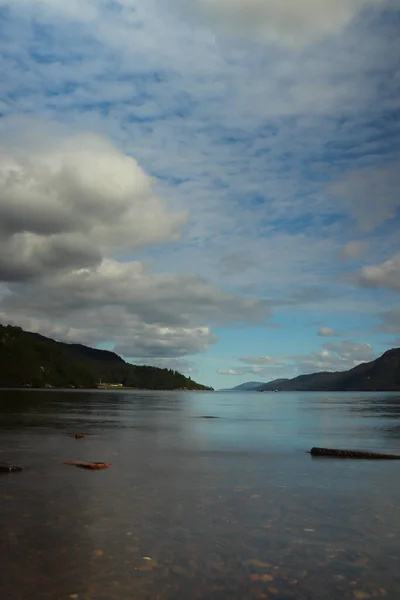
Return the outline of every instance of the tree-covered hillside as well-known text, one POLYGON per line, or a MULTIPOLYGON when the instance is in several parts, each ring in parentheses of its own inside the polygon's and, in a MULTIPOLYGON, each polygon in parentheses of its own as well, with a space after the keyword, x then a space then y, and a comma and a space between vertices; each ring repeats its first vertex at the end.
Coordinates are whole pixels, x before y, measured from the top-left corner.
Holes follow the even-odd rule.
POLYGON ((31 332, 27 332, 18 327, 7 325, 0 325, 0 387, 55 387, 96 388, 100 382, 111 384, 121 384, 126 387, 163 390, 181 389, 202 390, 210 389, 195 382, 174 370, 145 366, 137 366, 127 363, 115 353, 109 351, 90 348, 82 345, 62 343, 31 332))
POLYGON ((290 380, 282 380, 278 385, 277 381, 266 383, 260 387, 260 391, 269 391, 277 389, 281 391, 400 391, 400 348, 394 348, 386 352, 378 358, 372 361, 361 364, 347 371, 337 372, 319 372, 306 375, 302 375, 290 380))

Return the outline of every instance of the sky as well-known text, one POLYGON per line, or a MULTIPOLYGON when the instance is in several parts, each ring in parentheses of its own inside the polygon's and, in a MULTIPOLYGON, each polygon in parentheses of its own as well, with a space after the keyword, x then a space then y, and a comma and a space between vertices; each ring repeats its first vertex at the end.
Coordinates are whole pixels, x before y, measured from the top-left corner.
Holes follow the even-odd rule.
POLYGON ((322 370, 344 370, 376 357, 400 342, 400 0, 87 0, 0 0, 1 95, 0 100, 0 320, 61 340, 113 349, 128 361, 176 369, 215 389, 232 387, 246 381, 264 381, 322 370))

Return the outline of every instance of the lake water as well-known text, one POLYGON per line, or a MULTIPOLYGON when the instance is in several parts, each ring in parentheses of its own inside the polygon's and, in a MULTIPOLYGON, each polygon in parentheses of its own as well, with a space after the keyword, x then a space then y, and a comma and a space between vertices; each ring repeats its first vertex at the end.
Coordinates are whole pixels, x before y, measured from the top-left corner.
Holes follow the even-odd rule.
POLYGON ((382 450, 400 454, 400 394, 364 393, 247 393, 2 391, 0 395, 0 462, 12 462, 24 467, 22 473, 0 474, 0 598, 7 600, 140 600, 243 599, 318 600, 382 598, 400 599, 400 461, 365 461, 312 458, 307 452, 313 446, 382 450), (61 463, 74 459, 112 462, 111 468, 101 471, 85 471, 61 463), (73 439, 74 432, 90 434, 82 440, 73 439))

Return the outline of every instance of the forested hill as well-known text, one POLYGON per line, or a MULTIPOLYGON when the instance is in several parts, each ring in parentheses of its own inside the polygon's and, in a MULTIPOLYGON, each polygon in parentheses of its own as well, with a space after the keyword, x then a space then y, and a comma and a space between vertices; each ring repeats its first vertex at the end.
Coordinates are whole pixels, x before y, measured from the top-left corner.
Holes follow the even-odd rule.
POLYGON ((336 372, 319 372, 307 375, 302 375, 290 380, 275 381, 264 384, 260 387, 260 391, 269 391, 277 389, 280 391, 400 391, 400 348, 394 348, 386 352, 378 358, 370 362, 362 363, 348 371, 336 372))
POLYGON ((0 387, 16 387, 97 388, 100 381, 107 384, 121 384, 126 387, 132 387, 142 389, 169 390, 178 389, 201 390, 210 389, 193 381, 176 371, 147 366, 138 366, 127 363, 119 356, 113 352, 91 348, 83 345, 63 343, 10 325, 0 325, 0 387))

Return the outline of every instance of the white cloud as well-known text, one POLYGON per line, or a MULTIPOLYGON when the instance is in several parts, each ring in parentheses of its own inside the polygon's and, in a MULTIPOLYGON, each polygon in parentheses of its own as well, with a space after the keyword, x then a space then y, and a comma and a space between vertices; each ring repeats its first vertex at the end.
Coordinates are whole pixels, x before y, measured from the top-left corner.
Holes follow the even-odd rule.
POLYGON ((21 327, 27 331, 33 332, 60 341, 68 343, 86 343, 90 345, 95 345, 99 340, 99 333, 89 328, 80 328, 74 327, 68 324, 55 323, 50 319, 43 318, 39 320, 33 317, 26 315, 22 315, 17 313, 13 316, 11 311, 7 312, 0 310, 0 323, 6 325, 8 324, 21 327))
POLYGON ((337 335, 336 331, 329 327, 323 326, 318 330, 318 334, 317 335, 321 337, 333 337, 337 335))
POLYGON ((374 265, 369 265, 362 268, 357 276, 357 280, 360 285, 371 288, 384 288, 395 291, 400 291, 400 253, 395 255, 390 259, 380 264, 374 265))
POLYGON ((269 315, 269 306, 264 300, 242 297, 226 292, 190 273, 155 274, 141 261, 119 262, 109 259, 104 259, 99 266, 62 272, 29 284, 23 291, 20 285, 9 286, 12 293, 3 300, 3 305, 15 310, 28 307, 39 314, 48 315, 61 309, 75 311, 89 308, 96 309, 102 306, 123 307, 128 313, 142 317, 147 322, 186 326, 191 323, 227 324, 238 323, 262 323, 269 315))
POLYGON ((371 344, 365 343, 356 342, 349 340, 346 340, 338 342, 331 342, 324 344, 324 348, 331 352, 336 353, 340 357, 344 359, 363 361, 371 360, 373 355, 372 348, 371 344))
MULTIPOLYGON (((91 0, 70 0, 67 2, 63 2, 63 0, 13 0, 14 7, 18 5, 22 11, 33 7, 40 11, 44 11, 49 17, 62 16, 66 18, 90 23, 94 21, 98 15, 98 7, 101 6, 102 0, 97 1, 91 0)), ((8 0, 0 0, 0 6, 9 4, 8 0)))
MULTIPOLYGON (((231 375, 236 376, 244 374, 237 371, 239 370, 235 369, 218 369, 217 372, 218 374, 223 375, 231 375)), ((245 371, 246 374, 249 371, 245 371)))
POLYGON ((296 0, 287 0, 283 2, 279 0, 191 0, 192 5, 197 9, 200 14, 205 16, 224 30, 264 41, 271 41, 289 45, 306 44, 317 42, 327 36, 333 35, 341 31, 359 14, 363 7, 368 6, 378 5, 382 0, 304 0, 300 2, 296 0))
POLYGON ((285 361, 281 359, 268 356, 264 355, 265 356, 253 356, 241 357, 239 360, 242 362, 247 363, 256 367, 263 367, 271 365, 273 366, 285 364, 285 361))
POLYGON ((152 271, 150 262, 132 260, 132 254, 144 248, 178 240, 182 227, 187 221, 187 213, 174 211, 153 190, 152 180, 131 156, 126 155, 101 136, 90 134, 64 136, 44 127, 38 137, 38 126, 27 121, 23 138, 9 135, 0 155, 0 276, 6 284, 0 302, 3 321, 19 323, 28 329, 69 341, 80 341, 93 344, 106 341, 114 343, 117 352, 129 357, 171 358, 194 354, 208 349, 217 339, 210 329, 214 325, 263 323, 269 315, 269 304, 265 301, 228 292, 190 272, 157 273, 152 271))
POLYGON ((268 381, 278 378, 294 377, 299 374, 310 373, 320 371, 342 371, 350 369, 363 362, 373 360, 374 356, 372 346, 367 343, 361 343, 350 340, 344 340, 339 342, 328 342, 322 345, 322 349, 305 355, 290 355, 282 357, 273 358, 263 364, 264 357, 255 357, 256 364, 251 365, 244 367, 236 367, 218 370, 218 374, 237 376, 252 375, 256 375, 268 381))
POLYGON ((152 358, 154 363, 154 358, 158 359, 157 367, 164 361, 165 368, 168 362, 171 366, 171 357, 181 357, 200 353, 206 351, 217 341, 217 337, 212 333, 209 327, 168 327, 140 322, 138 319, 131 319, 128 314, 126 324, 129 328, 124 332, 121 327, 115 329, 113 338, 116 342, 114 349, 120 355, 133 358, 136 363, 136 358, 142 361, 146 358, 152 358))
POLYGON ((309 373, 319 371, 342 371, 350 369, 363 362, 373 360, 374 356, 372 346, 367 343, 360 343, 349 340, 345 340, 340 342, 331 342, 324 344, 322 350, 311 353, 307 355, 300 355, 292 357, 300 373, 309 373))
POLYGON ((265 356, 247 356, 239 358, 239 361, 246 364, 246 366, 241 366, 225 369, 219 369, 217 372, 222 375, 242 376, 247 375, 254 375, 264 380, 269 380, 285 376, 283 373, 287 371, 287 364, 285 358, 265 356))
POLYGON ((345 244, 342 249, 340 255, 344 260, 353 259, 361 257, 365 252, 369 245, 369 243, 360 241, 353 241, 345 244))
MULTIPOLYGON (((188 0, 169 0, 167 6, 169 10, 174 4, 185 12, 190 8, 194 9, 195 15, 201 19, 201 23, 215 25, 223 31, 241 36, 249 37, 253 40, 275 42, 289 46, 310 44, 340 32, 359 14, 364 7, 381 5, 385 0, 305 0, 301 3, 296 0, 287 0, 283 3, 278 0, 188 0)), ((21 10, 33 9, 44 13, 49 20, 59 17, 94 25, 104 11, 108 11, 111 25, 119 12, 130 24, 138 21, 137 13, 142 14, 148 11, 161 11, 166 0, 146 0, 146 4, 138 0, 115 0, 112 7, 102 0, 70 0, 66 3, 62 0, 13 0, 14 6, 19 6, 21 10)), ((0 0, 0 4, 8 5, 10 0, 0 0)))
MULTIPOLYGON (((374 229, 382 223, 395 217, 400 207, 400 197, 399 193, 400 181, 400 165, 396 163, 377 167, 369 166, 349 171, 339 180, 328 189, 339 201, 343 203, 343 207, 349 211, 361 229, 368 232, 374 229)), ((359 245, 353 246, 349 249, 360 249, 359 245)))
MULTIPOLYGON (((83 340, 88 343, 110 341, 114 343, 117 352, 129 357, 174 357, 194 354, 206 350, 218 340, 210 329, 211 325, 224 325, 247 322, 262 324, 269 314, 268 306, 263 300, 244 298, 223 291, 191 274, 154 274, 141 262, 120 263, 109 259, 104 259, 99 266, 61 272, 29 282, 10 284, 8 293, 0 300, 0 307, 3 311, 3 319, 23 324, 27 318, 33 317, 40 331, 42 319, 47 322, 47 335, 63 333, 68 324, 74 327, 74 331, 81 331, 83 340), (49 325, 48 321, 53 323, 54 333, 49 325)), ((70 332, 66 329, 66 334, 70 339, 70 332)))
POLYGON ((0 149, 0 277, 6 280, 29 278, 52 270, 97 265, 104 254, 133 251, 152 244, 177 240, 188 215, 168 211, 166 203, 154 194, 151 179, 139 166, 133 158, 124 154, 104 138, 93 134, 81 134, 67 138, 47 136, 45 128, 40 138, 35 125, 32 136, 28 127, 24 135, 23 146, 8 139, 0 149))
POLYGON ((400 334, 400 309, 394 309, 387 312, 381 315, 381 323, 377 326, 378 331, 383 331, 381 332, 389 333, 400 334))
POLYGON ((176 358, 199 353, 209 349, 217 341, 217 337, 211 331, 209 327, 182 327, 178 326, 168 327, 158 324, 144 322, 142 318, 130 314, 122 308, 105 306, 100 307, 95 311, 90 308, 76 310, 72 313, 61 304, 49 319, 39 314, 39 318, 29 316, 37 314, 35 310, 28 309, 24 311, 7 308, 0 310, 0 321, 5 324, 9 323, 18 325, 29 331, 36 332, 51 338, 70 343, 83 343, 94 347, 100 343, 108 342, 118 354, 123 355, 126 360, 132 359, 136 362, 143 362, 160 366, 162 362, 166 368, 173 368, 171 360, 176 358))
POLYGON ((217 374, 224 375, 238 376, 242 377, 246 375, 250 375, 255 376, 260 379, 264 381, 270 381, 270 380, 286 376, 285 374, 287 370, 283 371, 280 367, 275 367, 275 369, 269 369, 264 366, 257 366, 237 367, 217 370, 217 374))

